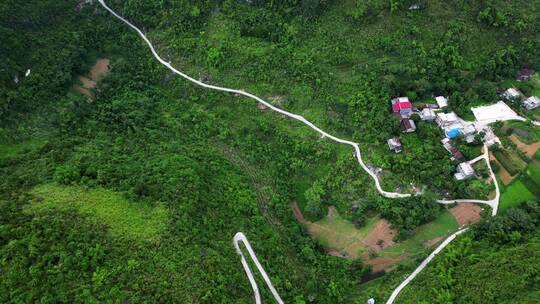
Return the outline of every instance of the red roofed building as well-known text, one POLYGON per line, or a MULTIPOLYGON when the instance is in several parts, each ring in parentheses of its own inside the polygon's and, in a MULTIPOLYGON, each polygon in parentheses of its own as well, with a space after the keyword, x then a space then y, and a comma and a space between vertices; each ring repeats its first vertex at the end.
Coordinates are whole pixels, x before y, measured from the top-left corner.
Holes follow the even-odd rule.
POLYGON ((401 116, 406 117, 410 116, 412 112, 412 105, 408 98, 409 97, 399 97, 391 100, 392 109, 394 113, 399 113, 401 116))

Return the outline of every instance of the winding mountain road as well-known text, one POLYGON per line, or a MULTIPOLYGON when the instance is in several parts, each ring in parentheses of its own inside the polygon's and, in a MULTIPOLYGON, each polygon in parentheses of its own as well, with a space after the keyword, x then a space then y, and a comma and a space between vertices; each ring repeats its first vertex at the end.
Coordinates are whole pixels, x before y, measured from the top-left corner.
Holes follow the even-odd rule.
MULTIPOLYGON (((361 156, 359 144, 354 142, 342 139, 332 135, 324 131, 303 117, 299 115, 288 112, 273 105, 257 96, 241 90, 233 89, 207 84, 191 77, 176 69, 168 62, 161 58, 150 41, 141 30, 107 6, 104 0, 99 0, 100 4, 115 17, 123 22, 133 29, 146 43, 150 49, 153 55, 159 62, 178 75, 195 84, 209 89, 241 95, 255 100, 263 104, 270 109, 300 122, 306 125, 317 132, 323 137, 326 137, 338 143, 348 145, 353 147, 358 162, 364 171, 370 175, 374 182, 377 190, 382 196, 389 198, 402 198, 409 197, 412 195, 385 191, 381 186, 378 176, 371 171, 365 164, 361 156)), ((250 282, 255 294, 255 300, 256 304, 261 303, 258 287, 251 270, 238 243, 243 243, 247 249, 250 257, 263 277, 264 280, 270 289, 276 301, 281 304, 283 303, 277 292, 273 286, 268 276, 259 262, 249 242, 244 234, 240 232, 234 236, 233 243, 237 252, 241 257, 241 262, 250 282)), ((400 292, 418 273, 422 271, 438 252, 439 252, 459 234, 467 230, 465 229, 455 233, 442 243, 392 294, 386 304, 391 304, 400 292)), ((488 149, 485 147, 484 156, 496 187, 496 195, 495 199, 486 201, 484 200, 460 199, 456 200, 438 200, 438 203, 445 204, 464 202, 469 202, 491 205, 494 214, 496 214, 500 195, 498 186, 493 172, 489 163, 488 149)))
POLYGON ((394 290, 389 298, 385 304, 392 304, 395 300, 401 291, 421 272, 437 254, 441 252, 444 248, 460 234, 468 230, 468 228, 464 228, 459 230, 451 235, 436 248, 409 276, 394 290))

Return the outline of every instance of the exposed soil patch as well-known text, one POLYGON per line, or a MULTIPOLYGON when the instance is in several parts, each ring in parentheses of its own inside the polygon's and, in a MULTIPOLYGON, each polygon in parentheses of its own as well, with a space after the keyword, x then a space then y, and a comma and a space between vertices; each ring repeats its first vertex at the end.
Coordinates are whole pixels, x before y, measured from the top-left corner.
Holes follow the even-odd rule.
POLYGON ((457 223, 461 226, 470 224, 475 223, 481 220, 482 218, 480 214, 482 208, 476 204, 468 203, 460 203, 455 207, 451 208, 450 211, 455 218, 457 223))
POLYGON ((327 217, 331 218, 335 216, 336 211, 335 206, 330 206, 328 209, 327 217))
POLYGON ((90 90, 96 86, 97 81, 101 79, 110 69, 109 65, 111 60, 102 58, 103 59, 97 59, 96 63, 92 67, 90 71, 88 76, 79 76, 79 79, 83 86, 75 85, 75 89, 81 93, 89 97, 93 97, 90 90))
POLYGON ((393 240, 395 235, 395 231, 391 227, 390 223, 384 219, 380 219, 377 223, 372 231, 366 236, 362 242, 365 246, 377 252, 382 250, 395 244, 393 240))
POLYGON ((375 273, 382 271, 387 271, 391 270, 394 266, 395 263, 402 261, 405 257, 406 256, 401 256, 396 258, 382 257, 378 257, 371 259, 366 255, 362 260, 363 263, 367 265, 371 265, 372 267, 372 272, 375 273))
POLYGON ((264 104, 260 102, 257 102, 257 108, 261 110, 265 110, 269 108, 264 104))
POLYGON ((445 238, 443 237, 438 237, 430 240, 426 240, 428 241, 424 242, 424 246, 427 247, 431 247, 438 243, 445 238))
POLYGON ((491 152, 490 153, 490 160, 498 164, 499 168, 500 168, 498 173, 497 174, 497 175, 503 183, 504 185, 508 185, 512 181, 515 176, 511 176, 506 169, 502 166, 491 152))
POLYGON ((330 219, 336 220, 343 225, 343 220, 339 220, 339 215, 334 207, 330 207, 326 218, 321 223, 317 222, 312 222, 305 219, 296 201, 291 201, 290 206, 297 221, 307 226, 309 234, 315 238, 321 239, 321 236, 325 241, 325 245, 327 254, 337 257, 351 259, 361 259, 364 264, 372 266, 373 273, 391 270, 396 263, 401 261, 408 255, 404 254, 396 257, 370 257, 370 253, 376 253, 388 247, 395 245, 393 238, 396 232, 391 227, 390 223, 383 219, 375 220, 372 227, 368 232, 349 228, 338 225, 334 221, 332 226, 328 226, 327 220, 330 219))
POLYGON ((93 67, 91 68, 90 73, 90 77, 95 81, 100 80, 102 76, 110 70, 109 63, 110 65, 110 60, 105 58, 100 58, 102 59, 97 59, 97 60, 93 67))
POLYGON ((512 134, 512 135, 508 137, 516 144, 519 149, 526 153, 527 157, 532 158, 538 149, 540 149, 540 141, 532 144, 526 144, 522 142, 518 139, 516 135, 512 134))

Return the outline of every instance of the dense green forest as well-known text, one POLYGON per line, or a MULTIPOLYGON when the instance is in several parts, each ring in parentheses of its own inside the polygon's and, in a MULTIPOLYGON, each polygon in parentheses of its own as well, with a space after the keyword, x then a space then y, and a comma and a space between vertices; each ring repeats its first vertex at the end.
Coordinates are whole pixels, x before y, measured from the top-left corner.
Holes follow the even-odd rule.
MULTIPOLYGON (((445 209, 434 202, 437 197, 485 197, 491 189, 478 181, 458 182, 451 178, 456 166, 440 143, 441 130, 418 120, 418 132, 401 136, 406 150, 399 155, 387 150, 386 139, 400 134, 399 121, 389 116, 388 99, 405 94, 417 103, 430 103, 433 96, 450 95, 450 108, 466 118, 471 115, 468 107, 495 101, 497 88, 523 66, 540 69, 540 5, 539 1, 339 1, 323 0, 254 1, 174 1, 110 0, 108 4, 143 30, 157 46, 159 53, 182 71, 208 82, 249 91, 310 120, 331 133, 359 142, 367 161, 381 168, 384 189, 406 188, 411 183, 425 187, 427 195, 400 200, 381 198, 348 149, 322 138, 304 126, 273 113, 259 110, 251 100, 199 88, 181 79, 157 63, 139 37, 95 3, 67 0, 17 1, 9 0, 0 2, 0 282, 0 302, 124 302, 253 303, 252 292, 230 240, 238 230, 246 234, 286 303, 364 303, 371 295, 382 301, 416 263, 405 263, 382 278, 367 284, 358 284, 370 269, 359 262, 330 256, 295 219, 288 204, 296 199, 309 220, 321 219, 330 204, 359 227, 365 224, 367 214, 381 214, 399 231, 397 239, 410 237, 415 228, 436 218, 445 209), (78 76, 87 74, 97 58, 109 58, 111 70, 92 90, 92 98, 77 93, 78 76)), ((480 295, 502 303, 519 293, 524 303, 538 301, 538 258, 538 205, 532 202, 503 216, 485 220, 459 240, 398 299, 404 302, 481 303, 480 295), (500 277, 492 274, 492 262, 504 269, 500 277), (520 275, 512 284, 499 284, 520 275), (478 288, 467 290, 472 281, 478 288)), ((479 151, 478 142, 461 150, 479 151)), ((265 299, 271 296, 262 287, 265 299)))

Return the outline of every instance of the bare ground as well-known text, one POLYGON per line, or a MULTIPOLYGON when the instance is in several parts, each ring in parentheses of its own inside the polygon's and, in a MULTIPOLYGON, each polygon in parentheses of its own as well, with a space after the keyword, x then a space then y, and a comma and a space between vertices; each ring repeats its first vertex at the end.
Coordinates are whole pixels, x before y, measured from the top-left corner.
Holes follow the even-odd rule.
POLYGON ((91 68, 90 73, 90 78, 95 81, 97 81, 101 79, 103 75, 109 71, 109 68, 110 60, 105 58, 100 58, 102 59, 97 59, 97 60, 93 67, 91 68))
POLYGON ((298 206, 296 201, 292 201, 290 204, 290 206, 292 209, 295 217, 299 223, 304 224, 311 224, 311 222, 306 221, 301 211, 298 206))
POLYGON ((101 79, 105 73, 109 72, 109 67, 110 59, 98 59, 94 65, 90 70, 89 77, 80 75, 79 79, 83 86, 75 85, 75 89, 79 92, 89 97, 93 97, 90 90, 96 86, 97 81, 101 79))
POLYGON ((395 244, 393 240, 395 235, 395 231, 391 227, 390 223, 384 219, 380 219, 376 224, 372 231, 366 236, 362 242, 365 246, 377 252, 382 250, 395 244))
POLYGON ((431 247, 440 242, 440 241, 444 239, 444 237, 439 237, 429 240, 425 241, 424 244, 425 247, 431 247))
MULTIPOLYGON (((385 248, 389 247, 395 244, 393 238, 396 232, 391 229, 388 221, 381 219, 375 224, 374 228, 361 242, 357 241, 357 235, 355 234, 346 237, 351 240, 347 247, 340 250, 330 247, 326 247, 326 252, 332 256, 350 259, 354 259, 361 258, 364 264, 372 266, 372 272, 378 272, 384 270, 386 271, 392 269, 396 263, 404 259, 405 254, 395 258, 381 257, 370 258, 368 253, 361 248, 367 248, 374 252, 378 252, 385 248)), ((296 201, 292 201, 290 206, 297 221, 307 226, 308 230, 311 235, 319 235, 323 231, 336 239, 340 237, 337 233, 321 225, 306 220, 298 206, 296 201)), ((330 207, 327 216, 331 217, 335 215, 335 208, 330 207)))
POLYGON ((470 203, 460 203, 455 207, 451 208, 450 211, 455 218, 457 222, 460 226, 467 225, 478 222, 482 219, 480 213, 482 209, 479 205, 470 203))
POLYGON ((382 257, 378 257, 371 259, 366 254, 363 258, 362 261, 364 264, 373 266, 372 267, 372 272, 376 273, 377 272, 384 271, 382 270, 387 271, 393 268, 395 263, 402 261, 405 257, 404 255, 396 258, 382 257))

